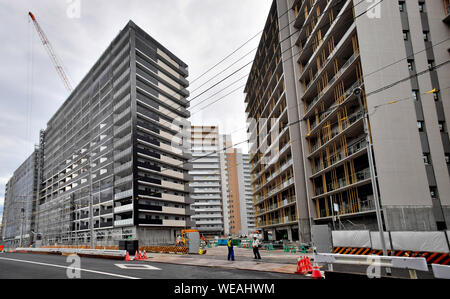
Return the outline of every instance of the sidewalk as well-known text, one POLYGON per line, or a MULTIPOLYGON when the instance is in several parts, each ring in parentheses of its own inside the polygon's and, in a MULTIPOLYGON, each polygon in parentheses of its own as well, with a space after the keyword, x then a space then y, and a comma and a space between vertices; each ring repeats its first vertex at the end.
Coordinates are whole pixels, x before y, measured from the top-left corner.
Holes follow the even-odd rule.
POLYGON ((235 261, 227 261, 227 247, 223 246, 219 246, 220 247, 207 248, 207 253, 204 255, 182 255, 155 253, 147 253, 147 262, 156 262, 188 265, 234 269, 260 271, 281 273, 288 274, 292 274, 296 271, 297 259, 300 256, 308 256, 308 254, 294 253, 286 253, 281 250, 276 250, 270 251, 260 250, 261 260, 253 260, 253 251, 249 249, 235 247, 235 261))

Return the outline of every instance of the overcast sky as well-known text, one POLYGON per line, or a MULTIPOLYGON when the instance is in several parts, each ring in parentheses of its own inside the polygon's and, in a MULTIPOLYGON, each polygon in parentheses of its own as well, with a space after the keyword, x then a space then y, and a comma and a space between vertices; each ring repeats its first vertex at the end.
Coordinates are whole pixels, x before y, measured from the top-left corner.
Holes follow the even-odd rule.
MULTIPOLYGON (((17 167, 32 153, 34 145, 38 143, 39 129, 45 129, 46 124, 68 95, 27 15, 28 11, 32 11, 51 42, 55 51, 60 58, 74 86, 83 78, 120 30, 131 20, 189 65, 189 80, 192 81, 263 29, 272 0, 127 0, 80 0, 54 1, 47 0, 31 1, 0 1, 0 39, 2 43, 0 50, 0 89, 1 93, 0 110, 0 207, 3 203, 5 184, 17 167)), ((250 65, 191 102, 193 116, 190 120, 194 124, 219 125, 222 133, 232 133, 234 144, 246 140, 243 87, 202 111, 196 112, 209 103, 245 84, 250 65), (218 92, 233 82, 237 82, 222 92, 218 92), (204 100, 203 104, 195 105, 204 100)), ((209 73, 192 83, 189 88, 192 98, 253 59, 254 51, 259 41, 259 35, 209 73), (201 87, 205 82, 241 58, 241 60, 208 83, 201 87)), ((247 144, 242 150, 247 153, 247 144)))

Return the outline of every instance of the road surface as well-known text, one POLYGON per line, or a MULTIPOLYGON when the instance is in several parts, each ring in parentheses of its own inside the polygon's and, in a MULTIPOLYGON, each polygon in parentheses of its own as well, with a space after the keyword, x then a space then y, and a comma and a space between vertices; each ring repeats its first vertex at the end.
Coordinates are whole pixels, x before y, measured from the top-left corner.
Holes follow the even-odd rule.
MULTIPOLYGON (((211 267, 193 266, 137 261, 129 261, 94 258, 80 258, 79 274, 81 279, 300 279, 305 277, 300 275, 253 271, 215 268, 211 267), (139 269, 131 269, 136 267, 142 267, 139 269)), ((72 267, 78 268, 74 262, 65 256, 53 255, 18 253, 4 253, 0 255, 0 279, 68 279, 68 272, 77 277, 76 271, 72 267)))

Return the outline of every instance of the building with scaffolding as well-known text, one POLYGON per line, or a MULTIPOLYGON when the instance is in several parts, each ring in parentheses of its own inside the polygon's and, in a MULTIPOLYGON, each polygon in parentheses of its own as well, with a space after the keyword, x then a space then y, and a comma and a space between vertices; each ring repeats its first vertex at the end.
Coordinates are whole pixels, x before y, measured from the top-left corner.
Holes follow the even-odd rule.
POLYGON ((449 81, 448 46, 448 12, 441 1, 381 1, 377 4, 363 1, 303 0, 275 0, 270 11, 245 91, 251 143, 250 149, 257 224, 265 233, 279 239, 310 241, 311 225, 326 224, 337 229, 366 229, 377 230, 374 190, 379 194, 384 228, 389 231, 410 230, 426 231, 447 229, 450 224, 450 192, 449 161, 450 145, 446 122, 450 109, 445 101, 449 96, 448 88, 441 85, 449 81), (369 114, 369 130, 375 164, 375 179, 370 174, 367 142, 363 119, 364 110, 369 114), (354 92, 356 87, 361 88, 363 108, 354 92))
POLYGON ((7 183, 5 190, 5 197, 2 220, 2 232, 1 236, 3 245, 8 248, 22 246, 28 246, 35 242, 36 238, 35 226, 36 222, 36 207, 38 191, 38 171, 39 151, 37 148, 22 164, 14 173, 7 183))
POLYGON ((188 106, 188 69, 187 65, 136 25, 130 21, 114 40, 48 123, 46 129, 41 133, 42 167, 38 211, 38 232, 43 236, 42 245, 118 245, 119 240, 137 239, 143 245, 173 243, 180 230, 191 227, 189 187, 189 137, 184 133, 191 126, 185 119, 189 117, 188 106))

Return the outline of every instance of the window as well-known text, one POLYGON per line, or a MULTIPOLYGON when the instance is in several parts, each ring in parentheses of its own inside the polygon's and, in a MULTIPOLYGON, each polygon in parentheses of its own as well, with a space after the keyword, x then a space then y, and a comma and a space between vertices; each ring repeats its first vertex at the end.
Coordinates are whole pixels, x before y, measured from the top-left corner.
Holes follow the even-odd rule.
POLYGON ((437 198, 437 191, 436 187, 430 187, 430 194, 432 198, 437 198))
POLYGON ((408 32, 410 32, 406 30, 404 31, 403 32, 403 38, 406 42, 408 39, 408 34, 409 36, 408 32))
POLYGON ((405 2, 403 1, 399 1, 399 8, 400 12, 404 12, 405 10, 405 2))
POLYGON ((428 60, 428 69, 430 70, 434 69, 435 65, 434 60, 428 60))
POLYGON ((431 164, 430 155, 428 153, 424 153, 423 155, 424 163, 425 165, 429 165, 431 164))
POLYGON ((439 100, 439 96, 438 91, 437 91, 433 93, 434 100, 437 101, 439 100))
POLYGON ((419 2, 419 10, 420 12, 424 12, 424 4, 425 6, 424 2, 419 2))
POLYGON ((446 153, 448 154, 445 154, 445 160, 447 164, 450 164, 450 154, 446 153))
POLYGON ((415 70, 414 69, 414 60, 407 60, 408 65, 408 69, 411 71, 415 70))
POLYGON ((413 90, 412 93, 412 98, 416 101, 418 101, 418 91, 417 90, 413 90))
POLYGON ((444 121, 439 121, 438 124, 440 132, 445 132, 445 126, 444 121))
POLYGON ((426 31, 423 31, 423 33, 424 41, 428 41, 429 40, 428 33, 430 32, 426 31))
POLYGON ((424 123, 423 121, 417 121, 417 126, 420 132, 421 131, 422 132, 423 131, 423 127, 424 123))

